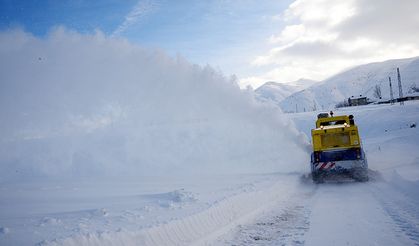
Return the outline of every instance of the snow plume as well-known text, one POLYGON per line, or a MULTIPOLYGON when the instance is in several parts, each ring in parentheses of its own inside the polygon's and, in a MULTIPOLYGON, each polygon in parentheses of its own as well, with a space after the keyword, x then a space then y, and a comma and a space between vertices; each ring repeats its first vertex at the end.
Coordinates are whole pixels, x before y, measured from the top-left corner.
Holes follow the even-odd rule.
POLYGON ((0 180, 25 178, 48 177, 54 178, 123 175, 147 175, 162 172, 168 173, 185 172, 247 172, 296 171, 305 168, 307 161, 305 141, 286 117, 274 107, 263 106, 255 102, 251 91, 241 91, 233 78, 227 78, 210 67, 202 67, 191 64, 180 57, 172 58, 157 50, 145 50, 122 39, 109 38, 100 33, 85 35, 58 28, 44 39, 40 39, 20 30, 13 30, 0 33, 0 113, 2 117, 0 124, 0 180))

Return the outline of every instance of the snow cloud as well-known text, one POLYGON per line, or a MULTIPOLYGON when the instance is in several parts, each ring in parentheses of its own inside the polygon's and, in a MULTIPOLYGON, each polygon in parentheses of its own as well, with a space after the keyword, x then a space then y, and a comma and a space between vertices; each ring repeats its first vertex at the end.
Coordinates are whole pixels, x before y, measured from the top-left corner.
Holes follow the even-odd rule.
POLYGON ((158 50, 146 50, 123 39, 107 37, 101 33, 85 35, 59 28, 44 38, 38 38, 19 30, 0 32, 0 152, 0 181, 11 178, 15 180, 39 177, 88 177, 108 175, 145 175, 160 172, 172 173, 177 172, 246 172, 292 171, 306 169, 309 155, 305 151, 305 142, 289 121, 276 107, 263 106, 256 102, 251 91, 241 91, 234 78, 227 78, 210 67, 202 67, 191 64, 181 57, 172 58, 158 50))
POLYGON ((268 40, 272 48, 268 53, 256 57, 251 64, 256 67, 274 67, 263 76, 253 79, 261 81, 275 80, 284 81, 292 81, 303 77, 318 80, 324 79, 343 69, 359 64, 396 58, 410 57, 419 55, 419 18, 416 12, 419 7, 419 2, 414 0, 404 0, 396 2, 389 0, 341 0, 337 1, 321 0, 295 0, 280 17, 287 25, 278 34, 270 36, 268 40))

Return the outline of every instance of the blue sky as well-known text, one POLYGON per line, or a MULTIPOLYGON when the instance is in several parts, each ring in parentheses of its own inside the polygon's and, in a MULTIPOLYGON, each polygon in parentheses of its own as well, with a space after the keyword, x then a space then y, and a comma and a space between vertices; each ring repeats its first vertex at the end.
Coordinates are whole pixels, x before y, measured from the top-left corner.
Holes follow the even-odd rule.
POLYGON ((2 29, 18 26, 36 35, 41 36, 45 35, 51 28, 58 25, 62 25, 81 32, 90 32, 95 29, 99 29, 106 33, 112 32, 120 23, 123 18, 137 2, 134 0, 127 0, 122 4, 116 0, 91 1, 85 0, 59 0, 61 1, 47 0, 32 1, 28 0, 0 0, 0 25, 2 29))
POLYGON ((349 67, 364 63, 419 55, 419 20, 415 12, 419 7, 419 0, 403 0, 395 6, 392 0, 212 0, 205 1, 191 0, 104 0, 100 1, 88 0, 0 0, 0 31, 19 27, 39 37, 44 37, 53 27, 60 26, 83 33, 91 33, 98 29, 110 37, 121 37, 145 47, 163 49, 171 55, 180 54, 192 62, 202 65, 208 64, 223 71, 227 75, 236 74, 240 80, 241 86, 251 85, 255 87, 267 81, 289 82, 301 78, 321 80, 349 67), (394 17, 390 19, 383 19, 382 15, 394 17))
POLYGON ((45 36, 53 27, 61 25, 82 33, 100 30, 110 36, 119 36, 144 46, 166 50, 171 55, 181 54, 192 62, 204 65, 209 64, 223 71, 227 74, 240 73, 243 77, 252 74, 251 68, 243 69, 248 61, 259 52, 267 49, 260 44, 265 43, 270 34, 280 29, 280 23, 271 19, 280 14, 292 1, 255 1, 251 0, 237 1, 216 0, 208 1, 179 0, 175 1, 167 0, 146 1, 130 0, 123 1, 111 0, 96 1, 86 0, 71 0, 56 1, 52 0, 26 1, 1 0, 0 11, 0 26, 3 30, 8 28, 21 27, 37 36, 45 36), (131 13, 134 19, 118 31, 131 13))

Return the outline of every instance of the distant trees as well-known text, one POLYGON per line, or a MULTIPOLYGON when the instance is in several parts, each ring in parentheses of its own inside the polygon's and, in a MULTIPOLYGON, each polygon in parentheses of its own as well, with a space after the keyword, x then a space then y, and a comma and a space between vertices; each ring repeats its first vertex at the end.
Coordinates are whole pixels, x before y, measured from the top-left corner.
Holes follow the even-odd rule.
POLYGON ((374 88, 373 95, 375 98, 380 99, 381 99, 382 96, 381 89, 380 85, 376 85, 374 88))
POLYGON ((414 84, 413 82, 409 88, 408 93, 414 93, 419 92, 419 87, 417 87, 415 83, 414 84))
POLYGON ((312 111, 317 111, 317 105, 314 99, 313 102, 313 106, 312 111))
POLYGON ((345 99, 341 102, 338 102, 335 106, 335 108, 347 107, 350 106, 348 101, 349 100, 345 99))

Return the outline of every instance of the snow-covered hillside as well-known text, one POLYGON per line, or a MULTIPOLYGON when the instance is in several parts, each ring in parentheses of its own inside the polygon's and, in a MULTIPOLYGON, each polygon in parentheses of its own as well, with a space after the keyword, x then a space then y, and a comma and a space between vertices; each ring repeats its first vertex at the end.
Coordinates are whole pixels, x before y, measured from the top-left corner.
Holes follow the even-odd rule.
POLYGON ((258 100, 263 101, 271 101, 275 103, 278 103, 287 97, 294 93, 302 90, 311 86, 318 82, 311 80, 305 79, 301 79, 290 83, 267 82, 255 90, 256 95, 258 100))
POLYGON ((268 100, 275 101, 281 101, 285 98, 294 93, 298 91, 297 87, 291 85, 274 82, 267 82, 257 89, 255 91, 257 98, 262 101, 268 100))
POLYGON ((390 94, 388 77, 391 76, 393 89, 394 97, 398 98, 397 72, 395 68, 400 67, 403 90, 403 95, 407 94, 412 84, 419 86, 419 57, 414 58, 394 60, 363 65, 347 70, 308 88, 290 95, 279 103, 282 109, 287 112, 304 111, 311 111, 317 109, 333 109, 337 103, 351 97, 367 96, 369 98, 374 99, 374 87, 377 85, 381 87, 382 98, 390 98, 390 94))

